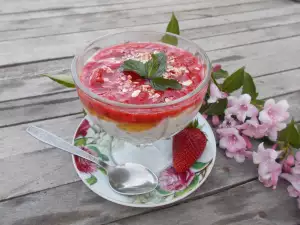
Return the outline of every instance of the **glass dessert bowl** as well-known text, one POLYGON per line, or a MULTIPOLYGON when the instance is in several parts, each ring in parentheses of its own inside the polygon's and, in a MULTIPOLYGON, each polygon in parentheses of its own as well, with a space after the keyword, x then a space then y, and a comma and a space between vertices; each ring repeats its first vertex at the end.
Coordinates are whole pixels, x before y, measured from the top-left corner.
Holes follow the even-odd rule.
POLYGON ((127 31, 101 37, 94 41, 78 54, 74 58, 72 65, 72 73, 76 86, 79 98, 88 116, 93 123, 100 126, 106 133, 120 140, 117 144, 112 143, 111 148, 112 156, 116 163, 133 162, 140 163, 153 170, 153 163, 158 171, 165 164, 170 164, 170 137, 184 129, 198 113, 206 93, 211 72, 211 64, 205 52, 195 43, 176 35, 147 31, 127 31), (168 38, 176 38, 178 42, 177 47, 161 42, 163 35, 168 35, 168 38), (171 79, 178 84, 172 87, 166 86, 165 81, 171 79))

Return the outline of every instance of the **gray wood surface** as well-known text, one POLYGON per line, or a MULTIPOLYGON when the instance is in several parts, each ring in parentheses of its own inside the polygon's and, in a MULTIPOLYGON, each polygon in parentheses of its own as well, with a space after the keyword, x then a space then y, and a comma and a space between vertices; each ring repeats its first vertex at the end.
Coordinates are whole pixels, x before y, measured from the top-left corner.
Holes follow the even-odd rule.
POLYGON ((9 225, 110 224, 114 225, 129 224, 154 224, 253 225, 296 225, 300 223, 300 212, 297 208, 295 200, 289 197, 286 190, 286 183, 282 182, 276 191, 265 188, 257 181, 257 168, 250 162, 240 164, 226 158, 222 150, 218 151, 216 164, 211 175, 201 188, 183 202, 161 209, 137 209, 116 205, 97 196, 86 188, 76 175, 69 155, 56 150, 33 139, 24 132, 28 124, 35 124, 53 132, 70 141, 75 129, 82 118, 81 107, 75 91, 60 86, 40 75, 45 73, 58 74, 65 73, 70 75, 70 64, 74 53, 88 42, 101 35, 127 29, 164 31, 172 11, 175 11, 180 23, 182 35, 193 40, 205 49, 214 63, 221 63, 229 72, 244 65, 253 76, 261 98, 287 99, 291 106, 290 112, 296 121, 300 123, 300 66, 299 62, 300 44, 300 5, 290 0, 186 0, 154 0, 150 1, 134 0, 89 0, 48 0, 47 2, 36 0, 0 0, 0 190, 0 225, 9 225))

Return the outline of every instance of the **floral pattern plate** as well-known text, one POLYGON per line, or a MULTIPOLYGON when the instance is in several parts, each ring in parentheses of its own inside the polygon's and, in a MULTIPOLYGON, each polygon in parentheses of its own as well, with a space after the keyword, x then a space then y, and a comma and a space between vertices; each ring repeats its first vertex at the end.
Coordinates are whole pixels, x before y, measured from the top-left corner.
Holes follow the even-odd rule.
MULTIPOLYGON (((207 145, 202 155, 190 169, 184 173, 176 173, 173 167, 170 167, 161 172, 159 178, 159 186, 153 192, 141 195, 131 196, 126 196, 118 194, 111 189, 108 183, 108 179, 105 170, 97 168, 93 163, 76 156, 72 156, 75 169, 81 179, 86 185, 87 187, 100 196, 108 200, 118 204, 134 207, 155 207, 170 204, 180 200, 186 197, 198 189, 203 183, 206 180, 212 169, 216 158, 216 141, 212 129, 206 120, 198 113, 197 118, 202 130, 206 135, 208 140, 207 145)), ((94 155, 99 157, 104 161, 112 165, 114 164, 110 154, 110 147, 115 140, 117 139, 110 136, 99 127, 92 124, 86 116, 77 129, 73 140, 73 144, 94 155)))

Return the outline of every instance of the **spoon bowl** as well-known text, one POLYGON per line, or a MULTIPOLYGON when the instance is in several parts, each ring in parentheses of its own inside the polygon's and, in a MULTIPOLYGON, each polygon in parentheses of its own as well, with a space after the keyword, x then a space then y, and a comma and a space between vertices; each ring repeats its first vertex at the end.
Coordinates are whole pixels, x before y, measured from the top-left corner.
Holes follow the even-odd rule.
POLYGON ((102 161, 98 158, 86 152, 75 146, 74 146, 53 134, 47 131, 42 129, 35 126, 29 126, 26 131, 34 137, 39 140, 60 149, 88 160, 94 163, 99 167, 104 168, 107 172, 109 180, 110 187, 116 192, 123 195, 138 195, 148 193, 152 191, 157 187, 158 183, 158 179, 156 175, 151 171, 147 168, 140 164, 132 163, 126 163, 122 165, 112 166, 102 161))

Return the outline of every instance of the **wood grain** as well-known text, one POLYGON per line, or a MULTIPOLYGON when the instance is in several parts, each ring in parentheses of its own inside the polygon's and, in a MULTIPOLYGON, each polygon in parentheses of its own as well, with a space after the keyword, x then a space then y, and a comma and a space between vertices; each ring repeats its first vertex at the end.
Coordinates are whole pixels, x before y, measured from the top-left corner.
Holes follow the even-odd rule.
POLYGON ((288 197, 285 184, 281 184, 278 189, 273 191, 264 187, 257 180, 238 187, 201 199, 193 201, 170 208, 143 215, 131 217, 111 224, 112 225, 135 225, 142 224, 146 225, 159 224, 171 225, 175 224, 179 225, 196 224, 201 220, 201 224, 223 225, 227 224, 234 225, 280 225, 296 225, 300 220, 299 208, 297 210, 295 198, 288 197))
MULTIPOLYGON (((84 46, 88 41, 92 40, 101 35, 114 31, 127 29, 136 30, 149 30, 164 31, 167 24, 165 23, 159 23, 155 24, 145 25, 117 29, 113 29, 94 31, 59 35, 25 39, 13 41, 8 41, 0 42, 0 49, 2 49, 0 57, 0 66, 17 63, 21 63, 39 60, 51 59, 59 57, 63 57, 72 56, 79 46, 84 46)), ((285 7, 283 11, 282 8, 274 9, 257 10, 257 11, 245 13, 239 13, 230 15, 220 16, 202 19, 194 19, 181 21, 180 25, 182 29, 188 29, 195 28, 195 24, 205 24, 205 26, 212 26, 237 22, 248 21, 255 19, 262 18, 260 19, 299 13, 300 9, 300 5, 294 4, 285 7)))
MULTIPOLYGON (((166 5, 160 6, 158 3, 152 10, 138 9, 119 10, 115 11, 101 12, 102 7, 93 7, 91 12, 80 12, 73 14, 74 10, 66 12, 73 12, 70 15, 54 16, 52 11, 48 18, 31 18, 31 15, 24 15, 25 19, 15 20, 17 15, 13 15, 14 20, 7 20, 8 18, 3 18, 8 21, 0 22, 0 30, 1 34, 0 41, 4 41, 13 40, 43 36, 92 31, 103 29, 129 27, 133 26, 160 23, 169 21, 171 12, 175 10, 177 18, 181 21, 189 19, 193 19, 225 15, 236 13, 246 12, 274 7, 286 6, 287 5, 282 3, 274 5, 272 1, 263 2, 256 0, 243 0, 242 2, 237 0, 230 0, 222 2, 218 1, 218 7, 212 7, 215 3, 216 0, 213 1, 199 2, 199 1, 192 3, 172 2, 173 6, 166 5)), ((78 10, 83 11, 80 7, 78 10)), ((45 15, 44 11, 41 15, 45 15)), ((61 13, 62 11, 57 11, 61 13)))
MULTIPOLYGON (((93 193, 81 182, 72 183, 33 194, 11 199, 6 201, 0 202, 0 212, 7 216, 0 218, 1 224, 22 224, 21 219, 26 224, 32 225, 41 223, 44 225, 55 222, 57 224, 76 224, 77 219, 79 223, 90 222, 87 220, 97 217, 97 224, 104 224, 115 220, 147 211, 147 209, 137 209, 116 205, 105 200, 93 193), (81 218, 73 215, 80 212, 81 218), (12 212, 7 215, 8 211, 12 212)), ((200 197, 212 194, 224 188, 229 188, 231 185, 252 180, 256 173, 253 165, 248 162, 242 165, 234 162, 228 164, 225 156, 218 154, 216 164, 210 176, 201 189, 191 196, 191 198, 200 197)), ((53 177, 66 170, 70 166, 69 177, 76 176, 71 163, 64 163, 60 170, 51 172, 53 177)), ((34 183, 34 187, 43 185, 42 181, 39 183, 35 182, 42 177, 35 177, 34 183)), ((51 176, 47 175, 43 180, 55 182, 58 179, 51 180, 51 176)), ((13 181, 7 181, 8 183, 13 184, 13 181)), ((20 171, 15 169, 16 173, 20 171)), ((5 184, 6 188, 9 185, 5 184)))
MULTIPOLYGON (((243 64, 254 77, 279 72, 283 70, 299 68, 299 65, 297 56, 300 52, 300 36, 285 38, 286 35, 296 34, 300 29, 300 23, 285 26, 270 28, 249 32, 242 32, 234 35, 230 34, 214 37, 200 39, 196 39, 195 42, 210 49, 208 53, 211 59, 215 62, 221 63, 224 68, 232 72, 243 64), (266 42, 268 39, 273 41, 266 42), (260 50, 264 48, 263 52, 260 50)), ((39 76, 44 73, 57 74, 63 73, 70 74, 69 66, 70 68, 71 59, 65 59, 61 61, 35 63, 27 65, 23 65, 15 67, 0 68, 0 88, 0 101, 6 101, 35 96, 41 96, 49 94, 65 92, 68 90, 44 77, 39 76)))

